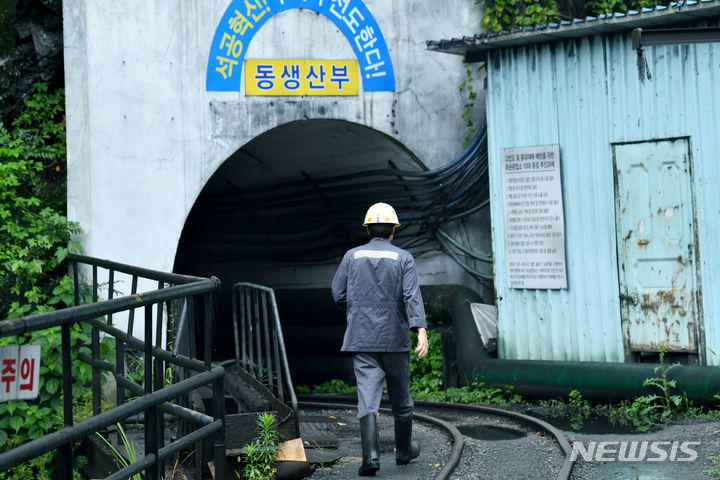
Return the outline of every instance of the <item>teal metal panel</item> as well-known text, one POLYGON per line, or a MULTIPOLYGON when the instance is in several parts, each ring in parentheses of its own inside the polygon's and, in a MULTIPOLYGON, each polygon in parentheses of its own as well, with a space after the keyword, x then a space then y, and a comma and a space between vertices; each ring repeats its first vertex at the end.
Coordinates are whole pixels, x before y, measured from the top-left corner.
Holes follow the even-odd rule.
POLYGON ((697 231, 697 335, 701 363, 720 364, 720 359, 708 350, 720 351, 720 296, 702 295, 703 285, 710 289, 720 281, 720 250, 714 246, 720 235, 717 218, 720 213, 720 118, 720 95, 712 94, 720 83, 720 44, 681 45, 646 48, 645 53, 653 79, 641 83, 637 69, 637 57, 628 32, 505 49, 491 53, 488 63, 487 116, 488 124, 491 206, 501 357, 512 358, 597 361, 625 361, 625 348, 621 312, 615 222, 613 144, 684 137, 689 141, 697 231), (500 165, 500 150, 504 148, 558 143, 560 147, 566 234, 567 290, 510 290, 505 279, 504 236, 500 165))

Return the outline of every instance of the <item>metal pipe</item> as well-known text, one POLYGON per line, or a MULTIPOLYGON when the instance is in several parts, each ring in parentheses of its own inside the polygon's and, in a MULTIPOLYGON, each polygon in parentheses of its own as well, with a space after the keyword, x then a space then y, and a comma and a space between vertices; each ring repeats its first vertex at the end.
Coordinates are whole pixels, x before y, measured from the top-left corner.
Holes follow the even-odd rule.
MULTIPOLYGON (((138 396, 144 395, 144 388, 140 385, 127 378, 123 373, 118 372, 116 365, 110 362, 100 360, 94 362, 91 357, 83 353, 79 353, 78 359, 95 367, 112 373, 118 385, 126 388, 138 396)), ((212 422, 213 418, 206 415, 184 407, 169 403, 159 404, 160 410, 183 419, 188 420, 203 425, 212 422)))
POLYGON ((243 297, 245 300, 245 306, 246 332, 243 333, 244 338, 243 343, 247 349, 247 355, 244 359, 245 370, 250 370, 252 367, 251 363, 253 355, 253 345, 252 340, 253 328, 253 324, 251 320, 251 310, 252 306, 251 303, 250 290, 244 287, 243 292, 243 297))
MULTIPOLYGON (((222 421, 217 420, 164 447, 158 451, 157 460, 163 460, 168 458, 175 453, 201 439, 209 436, 223 427, 222 421)), ((156 460, 154 455, 146 455, 134 463, 116 472, 105 478, 105 480, 125 480, 132 477, 132 475, 142 472, 150 465, 154 464, 156 460)))
POLYGON ((138 277, 165 282, 171 284, 184 284, 197 282, 202 280, 206 280, 205 278, 171 273, 148 269, 97 258, 72 253, 67 256, 70 261, 82 263, 113 270, 138 277))
MULTIPOLYGON (((565 397, 572 390, 579 390, 585 399, 598 402, 617 401, 653 393, 652 388, 642 386, 646 378, 658 377, 657 364, 503 359, 490 358, 481 347, 482 343, 469 307, 470 302, 482 302, 481 296, 467 287, 456 286, 452 292, 439 299, 441 307, 447 308, 452 319, 456 354, 456 363, 460 378, 469 384, 476 381, 494 385, 512 385, 515 392, 529 398, 538 397, 565 397)), ((697 404, 717 403, 716 395, 720 384, 720 367, 682 365, 669 371, 667 379, 676 381, 675 392, 686 394, 688 398, 697 404)))
POLYGON ((234 338, 235 356, 236 364, 240 367, 240 348, 239 341, 238 318, 238 299, 237 290, 233 288, 232 295, 232 318, 234 338))
MULTIPOLYGON (((92 409, 93 415, 99 414, 101 410, 101 382, 100 373, 96 368, 92 368, 92 409)), ((100 340, 98 328, 91 327, 91 352, 93 359, 100 359, 100 340)), ((92 265, 92 303, 98 303, 98 270, 96 265, 92 265)))
MULTIPOLYGON (((115 271, 111 268, 108 273, 108 300, 114 299, 114 275, 115 271)), ((107 321, 108 325, 112 325, 112 313, 107 315, 107 321)))
MULTIPOLYGON (((154 407, 151 412, 155 417, 155 423, 154 427, 157 433, 156 440, 156 448, 158 450, 164 446, 164 417, 162 411, 154 407)), ((151 364, 153 367, 153 391, 157 391, 163 388, 164 382, 164 368, 163 361, 158 358, 154 358, 151 364)), ((157 307, 155 323, 155 346, 160 348, 165 349, 162 341, 163 327, 163 302, 158 302, 157 307)), ((158 472, 164 473, 165 469, 164 463, 162 459, 158 459, 157 468, 158 472)), ((158 290, 162 290, 165 284, 160 280, 158 283, 158 290)), ((150 365, 146 364, 146 368, 150 365)))
POLYGON ((145 410, 150 406, 165 402, 190 391, 212 382, 224 376, 225 369, 216 365, 209 371, 201 373, 190 378, 117 407, 87 419, 82 422, 44 436, 38 439, 28 442, 0 455, 0 471, 6 471, 15 466, 39 455, 79 440, 101 429, 145 410))
MULTIPOLYGON (((194 371, 201 372, 207 370, 204 363, 198 360, 178 355, 173 354, 157 347, 152 350, 155 357, 160 358, 166 361, 194 371)), ((145 342, 133 337, 114 327, 107 326, 105 323, 98 319, 92 319, 88 322, 98 327, 101 330, 121 340, 136 350, 141 351, 145 350, 145 342)))
POLYGON ((260 294, 262 298, 262 312, 264 344, 265 356, 265 360, 269 389, 274 392, 274 385, 273 372, 279 369, 279 365, 272 362, 271 357, 270 334, 268 320, 268 304, 267 299, 268 295, 266 291, 261 291, 260 294))
POLYGON ((216 420, 221 421, 221 428, 215 432, 213 440, 213 456, 215 467, 215 478, 220 479, 226 479, 227 477, 225 434, 225 425, 224 427, 225 411, 224 377, 219 377, 214 381, 213 388, 213 414, 216 420))
MULTIPOLYGON (((146 396, 153 392, 153 357, 152 352, 153 348, 152 341, 152 305, 145 305, 145 317, 144 321, 145 325, 144 334, 145 341, 144 358, 145 371, 144 372, 144 392, 146 396)), ((153 405, 144 411, 144 429, 145 455, 153 455, 156 459, 158 451, 157 422, 156 407, 153 405)), ((157 479, 159 471, 157 462, 154 462, 146 468, 146 477, 150 479, 157 479)))
POLYGON ((203 355, 204 357, 205 369, 209 370, 211 367, 211 351, 212 339, 210 334, 214 320, 213 315, 212 291, 206 292, 203 297, 204 303, 203 328, 204 336, 204 350, 203 355))
POLYGON ((239 294, 240 302, 240 312, 241 330, 240 328, 241 336, 240 340, 242 343, 242 349, 241 356, 239 360, 243 368, 247 369, 246 359, 247 357, 247 349, 245 340, 247 331, 246 309, 245 311, 246 301, 245 294, 243 289, 238 290, 239 294))
MULTIPOLYGON (((130 309, 129 312, 128 317, 127 332, 129 335, 133 335, 134 329, 134 321, 135 309, 130 309)), ((133 274, 131 282, 131 296, 135 297, 137 293, 138 276, 133 274)))
POLYGON ((29 332, 41 330, 62 325, 67 322, 89 321, 94 318, 121 311, 140 307, 167 300, 171 300, 191 295, 200 294, 212 291, 220 283, 215 277, 194 283, 166 288, 161 291, 154 291, 79 306, 72 308, 64 309, 7 320, 0 321, 0 337, 23 334, 29 332))
POLYGON ((258 300, 259 293, 256 289, 252 291, 253 303, 253 316, 252 320, 255 327, 255 338, 250 340, 254 342, 256 355, 254 369, 256 373, 256 376, 262 383, 263 379, 263 367, 262 354, 261 331, 259 308, 259 298, 258 300))
MULTIPOLYGON (((63 407, 64 427, 69 427, 73 425, 73 405, 72 382, 71 334, 69 324, 64 324, 61 328, 62 359, 63 383, 63 407)), ((72 443, 66 443, 58 450, 58 472, 62 479, 69 480, 72 478, 72 443)), ((0 471, 4 471, 1 467, 0 471)))

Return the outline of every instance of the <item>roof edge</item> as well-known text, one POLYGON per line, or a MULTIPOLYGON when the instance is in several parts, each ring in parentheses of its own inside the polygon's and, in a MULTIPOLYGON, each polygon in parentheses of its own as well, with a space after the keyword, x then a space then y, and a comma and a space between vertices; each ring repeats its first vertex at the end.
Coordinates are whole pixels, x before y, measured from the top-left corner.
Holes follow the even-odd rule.
POLYGON ((489 51, 506 48, 544 43, 599 34, 624 32, 639 28, 663 27, 716 17, 720 17, 720 0, 702 0, 698 1, 674 3, 669 7, 661 6, 623 13, 604 14, 599 16, 541 25, 497 33, 481 33, 469 37, 455 38, 448 40, 426 41, 427 50, 461 55, 465 56, 467 61, 483 61, 489 51))

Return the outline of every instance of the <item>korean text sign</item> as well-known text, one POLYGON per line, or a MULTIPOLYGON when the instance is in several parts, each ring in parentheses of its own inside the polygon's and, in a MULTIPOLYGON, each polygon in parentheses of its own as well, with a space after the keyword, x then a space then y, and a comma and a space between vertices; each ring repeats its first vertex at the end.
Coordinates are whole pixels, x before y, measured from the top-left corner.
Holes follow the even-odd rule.
POLYGON ((359 76, 365 91, 395 91, 394 71, 388 49, 379 26, 369 10, 361 0, 232 0, 220 21, 215 33, 210 50, 206 75, 206 90, 211 91, 240 91, 243 65, 248 47, 253 37, 266 22, 275 14, 292 9, 309 9, 321 14, 333 22, 345 36, 355 53, 358 64, 359 76))
POLYGON ((359 95, 358 70, 357 60, 273 60, 249 59, 245 62, 245 83, 246 95, 257 95, 288 96, 297 95, 306 96, 359 95))
POLYGON ((507 148, 501 150, 502 183, 505 241, 505 261, 507 281, 510 288, 527 289, 567 289, 565 252, 564 212, 561 185, 559 144, 529 147, 507 148))
POLYGON ((0 401, 28 399, 33 399, 38 396, 39 388, 39 377, 41 350, 39 345, 13 345, 9 346, 0 346, 0 401))

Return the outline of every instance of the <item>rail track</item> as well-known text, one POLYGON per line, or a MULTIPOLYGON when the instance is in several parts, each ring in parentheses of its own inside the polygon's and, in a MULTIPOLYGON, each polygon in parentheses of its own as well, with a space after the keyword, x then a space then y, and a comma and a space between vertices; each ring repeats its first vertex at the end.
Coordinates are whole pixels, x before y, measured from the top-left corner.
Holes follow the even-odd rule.
MULTIPOLYGON (((571 448, 563 433, 545 421, 517 412, 486 406, 415 401, 414 437, 419 440, 423 448, 420 457, 407 466, 396 467, 394 463, 394 438, 391 412, 384 401, 378 421, 380 435, 381 467, 377 477, 397 479, 433 478, 437 480, 456 478, 487 478, 483 475, 499 478, 547 478, 567 480, 572 469, 571 448), (509 465, 516 467, 522 456, 529 454, 526 467, 534 469, 529 476, 518 477, 510 472, 503 474, 509 465), (478 451, 477 444, 499 444, 491 440, 511 439, 516 431, 520 443, 504 443, 502 447, 478 451), (476 432, 491 436, 499 434, 496 438, 486 438, 487 442, 477 442, 476 432), (477 466, 485 468, 484 474, 471 470, 477 466), (473 444, 471 449, 465 448, 468 441, 473 444), (549 468, 541 462, 552 462, 549 468), (465 472, 458 472, 461 463, 465 472), (538 452, 526 452, 538 448, 538 452), (526 451, 522 453, 513 449, 526 451)), ((359 425, 355 417, 356 399, 350 396, 324 395, 307 395, 299 397, 300 418, 315 420, 329 419, 335 424, 334 430, 338 438, 337 448, 323 450, 329 463, 316 470, 310 478, 321 480, 327 478, 355 478, 360 459, 359 425)), ((301 435, 305 426, 307 422, 301 423, 301 435)), ((306 442, 306 447, 314 448, 306 442)))

